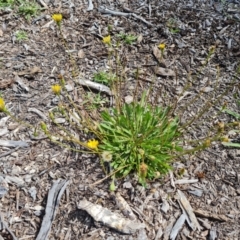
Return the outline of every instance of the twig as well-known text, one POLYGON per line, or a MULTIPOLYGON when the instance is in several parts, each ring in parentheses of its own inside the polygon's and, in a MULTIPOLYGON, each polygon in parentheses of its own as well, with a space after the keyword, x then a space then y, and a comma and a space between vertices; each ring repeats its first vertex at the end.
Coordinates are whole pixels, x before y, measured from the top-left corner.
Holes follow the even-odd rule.
POLYGON ((149 26, 154 26, 154 25, 143 18, 134 13, 127 13, 111 10, 107 8, 101 7, 97 10, 100 10, 98 11, 105 14, 109 14, 117 16, 123 16, 127 17, 131 16, 139 20, 140 20, 149 26))
POLYGON ((4 227, 10 234, 11 235, 13 240, 18 240, 18 239, 11 230, 8 226, 7 224, 3 219, 2 213, 0 213, 0 222, 4 227))
POLYGON ((45 8, 46 9, 48 9, 48 7, 46 3, 42 0, 37 0, 41 6, 45 8))
POLYGON ((17 213, 19 209, 19 197, 20 193, 18 189, 17 188, 16 195, 16 209, 17 213))
POLYGON ((126 165, 122 167, 109 174, 105 177, 102 179, 101 179, 98 181, 90 185, 90 187, 97 185, 101 183, 105 180, 113 175, 122 169, 130 165, 126 165))
POLYGON ((20 147, 19 146, 15 148, 10 150, 7 152, 0 155, 0 158, 4 157, 18 150, 20 147))
POLYGON ((140 20, 149 26, 154 26, 154 25, 143 18, 139 16, 134 13, 133 13, 130 15, 139 20, 140 20))
POLYGON ((30 108, 29 107, 28 112, 32 112, 37 114, 38 115, 43 119, 46 121, 49 119, 44 115, 46 114, 44 114, 39 110, 35 108, 30 108))

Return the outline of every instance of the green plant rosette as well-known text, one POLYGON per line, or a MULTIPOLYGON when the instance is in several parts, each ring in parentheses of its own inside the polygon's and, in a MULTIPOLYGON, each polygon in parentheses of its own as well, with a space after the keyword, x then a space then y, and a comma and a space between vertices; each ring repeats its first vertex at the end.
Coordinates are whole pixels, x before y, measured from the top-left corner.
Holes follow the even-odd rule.
POLYGON ((165 174, 171 169, 171 161, 175 158, 178 151, 183 151, 176 139, 181 135, 178 130, 179 122, 177 118, 172 118, 169 116, 170 108, 151 107, 150 105, 144 103, 144 98, 140 103, 124 104, 120 111, 113 109, 111 113, 106 111, 102 113, 102 121, 99 126, 99 129, 102 135, 102 140, 99 149, 103 151, 107 151, 111 153, 113 157, 110 164, 115 172, 117 169, 116 177, 124 177, 133 172, 137 174, 140 183, 145 183, 145 179, 153 179, 160 175, 165 174), (147 171, 144 175, 141 171, 141 164, 147 164, 147 171))

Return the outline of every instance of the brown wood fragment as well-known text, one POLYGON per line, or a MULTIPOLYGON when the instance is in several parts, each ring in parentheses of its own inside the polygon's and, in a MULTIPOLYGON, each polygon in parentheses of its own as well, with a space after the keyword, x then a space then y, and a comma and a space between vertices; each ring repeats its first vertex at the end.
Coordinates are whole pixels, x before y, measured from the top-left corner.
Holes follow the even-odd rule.
POLYGON ((97 204, 94 204, 84 199, 84 200, 80 201, 78 205, 78 208, 87 211, 89 215, 91 215, 95 221, 100 222, 101 222, 105 225, 116 230, 125 234, 132 234, 136 232, 136 230, 138 230, 142 228, 145 228, 145 224, 134 221, 124 218, 113 212, 97 204))
POLYGON ((166 66, 166 64, 162 56, 162 54, 160 50, 157 46, 154 46, 152 50, 153 50, 153 54, 160 65, 160 66, 165 68, 166 66))
POLYGON ((201 230, 201 226, 199 224, 197 219, 189 202, 185 196, 182 191, 178 190, 177 190, 179 198, 179 204, 186 215, 186 219, 191 228, 195 231, 196 229, 201 230))
POLYGON ((66 188, 68 184, 68 182, 69 181, 57 179, 59 180, 55 181, 53 185, 50 190, 49 190, 47 203, 45 211, 45 215, 42 222, 41 228, 36 239, 37 240, 43 240, 47 239, 51 229, 52 221, 54 220, 57 210, 58 206, 60 202, 60 199, 66 188))
POLYGON ((223 222, 230 221, 230 219, 225 216, 224 215, 211 213, 200 209, 196 209, 198 210, 193 210, 193 211, 197 216, 211 219, 223 222))
POLYGON ((167 68, 157 67, 152 68, 154 69, 154 73, 157 75, 163 76, 167 77, 167 76, 171 77, 175 77, 176 75, 174 71, 170 69, 167 68))
POLYGON ((35 66, 33 66, 33 67, 20 72, 17 72, 18 77, 19 76, 30 75, 34 75, 34 74, 42 72, 42 71, 39 67, 35 66))
POLYGON ((132 220, 136 220, 136 217, 132 211, 130 207, 123 197, 121 196, 119 192, 117 192, 115 196, 115 200, 117 204, 117 205, 122 212, 125 216, 130 218, 132 220))

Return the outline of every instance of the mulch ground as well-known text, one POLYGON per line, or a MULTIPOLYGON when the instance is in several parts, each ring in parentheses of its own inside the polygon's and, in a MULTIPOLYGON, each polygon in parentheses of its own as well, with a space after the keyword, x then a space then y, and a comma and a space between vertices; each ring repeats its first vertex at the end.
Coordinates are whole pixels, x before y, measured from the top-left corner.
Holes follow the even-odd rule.
MULTIPOLYGON (((226 114, 219 114, 220 105, 226 102, 229 109, 238 112, 239 108, 235 102, 239 97, 239 86, 236 81, 231 87, 232 79, 240 80, 236 73, 240 57, 240 1, 234 1, 141 1, 124 1, 101 0, 93 2, 93 10, 88 11, 88 1, 45 1, 48 9, 41 11, 37 17, 27 21, 13 10, 0 10, 0 84, 1 92, 12 114, 23 121, 36 125, 43 121, 49 110, 57 106, 58 101, 51 91, 51 85, 58 83, 58 75, 62 74, 67 81, 72 99, 83 108, 87 100, 82 93, 82 88, 71 75, 73 68, 67 52, 71 52, 79 71, 79 79, 92 80, 94 73, 108 68, 106 45, 105 47, 100 38, 107 35, 110 25, 112 39, 122 32, 138 36, 138 41, 123 49, 121 55, 127 69, 122 94, 123 100, 132 95, 136 86, 133 70, 141 69, 141 91, 151 85, 151 80, 156 79, 151 101, 160 105, 168 104, 177 98, 191 76, 191 85, 186 91, 178 106, 179 112, 187 106, 182 115, 183 122, 198 114, 206 99, 218 99, 225 90, 230 89, 207 113, 190 128, 187 138, 200 139, 207 136, 213 123, 222 122, 228 123, 235 120, 226 114), (172 69, 177 75, 168 77, 153 71, 159 64, 154 54, 153 48, 162 42, 166 43, 165 62, 159 65, 168 72, 172 69), (50 14, 55 12, 62 12, 64 16, 62 27, 63 35, 68 44, 68 51, 64 48, 63 43, 50 14), (15 34, 19 30, 25 30, 28 35, 28 41, 18 41, 15 34), (203 67, 211 46, 217 47, 208 64, 203 67), (136 15, 118 15, 116 12, 133 13, 136 15), (106 14, 106 9, 114 10, 116 14, 106 14), (195 95, 200 97, 193 101, 195 95)), ((145 227, 127 236, 96 221, 85 211, 78 208, 79 201, 85 199, 94 204, 99 204, 106 208, 123 216, 113 194, 109 193, 109 180, 92 185, 105 177, 97 156, 73 152, 52 143, 43 136, 33 138, 33 130, 0 113, 0 140, 14 140, 27 145, 11 147, 0 141, 0 167, 1 197, 0 201, 1 217, 0 239, 36 239, 42 224, 50 189, 54 181, 61 179, 68 181, 50 228, 49 239, 221 239, 240 239, 240 152, 236 149, 227 148, 216 142, 206 151, 179 159, 173 165, 173 172, 160 179, 149 183, 145 189, 137 183, 135 175, 117 181, 117 191, 130 206, 139 222, 144 223, 145 227), (180 205, 178 190, 186 196, 201 228, 193 230, 188 221, 184 221, 176 237, 169 236, 176 222, 184 212, 180 205), (181 183, 180 179, 195 180, 191 183, 181 183), (185 169, 184 176, 179 175, 180 169, 185 169)), ((93 117, 108 104, 104 102, 89 110, 93 117)), ((80 138, 85 142, 89 139, 88 134, 81 134, 80 138)), ((238 139, 237 134, 230 131, 229 138, 238 139)), ((108 94, 102 94, 102 99, 109 102, 108 94)))

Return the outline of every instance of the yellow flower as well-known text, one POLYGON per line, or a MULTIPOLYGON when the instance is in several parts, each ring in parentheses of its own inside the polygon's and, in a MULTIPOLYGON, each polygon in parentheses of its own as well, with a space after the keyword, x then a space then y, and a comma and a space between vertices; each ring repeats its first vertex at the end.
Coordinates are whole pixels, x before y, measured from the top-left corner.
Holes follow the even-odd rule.
POLYGON ((89 140, 87 143, 87 147, 91 149, 96 150, 99 144, 98 140, 92 139, 93 140, 89 140))
POLYGON ((167 46, 163 43, 162 43, 158 45, 159 48, 162 52, 165 48, 167 46))
POLYGON ((0 98, 0 112, 4 112, 6 110, 5 105, 4 99, 2 98, 0 98))
POLYGON ((61 91, 61 86, 59 85, 54 85, 51 87, 54 94, 59 95, 61 91))
POLYGON ((54 14, 53 13, 52 18, 59 26, 61 22, 63 17, 62 14, 54 14))
POLYGON ((105 37, 104 37, 102 41, 104 42, 102 43, 109 44, 111 43, 111 36, 109 35, 105 37))

